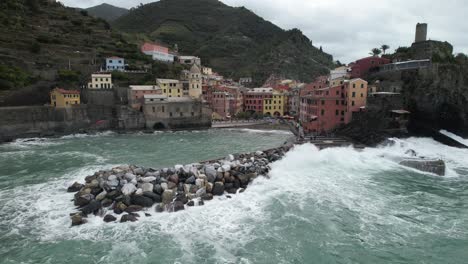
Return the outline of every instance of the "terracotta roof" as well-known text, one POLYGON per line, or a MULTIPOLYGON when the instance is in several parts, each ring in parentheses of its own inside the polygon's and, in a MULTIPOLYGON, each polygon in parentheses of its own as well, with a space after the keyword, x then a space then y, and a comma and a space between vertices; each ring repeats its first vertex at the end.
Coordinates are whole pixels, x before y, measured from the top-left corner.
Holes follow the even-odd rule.
POLYGON ((81 93, 77 90, 66 90, 61 88, 57 88, 53 90, 56 91, 61 94, 79 94, 81 93))

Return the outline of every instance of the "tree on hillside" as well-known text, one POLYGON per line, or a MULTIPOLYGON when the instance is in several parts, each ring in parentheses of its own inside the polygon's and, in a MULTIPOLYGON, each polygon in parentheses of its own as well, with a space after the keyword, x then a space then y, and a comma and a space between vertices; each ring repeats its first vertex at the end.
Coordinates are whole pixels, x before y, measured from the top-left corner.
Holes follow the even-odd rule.
POLYGON ((386 50, 387 50, 391 47, 385 44, 384 43, 381 47, 381 49, 383 52, 383 54, 386 54, 386 50))
POLYGON ((376 48, 374 48, 374 50, 373 48, 369 54, 375 56, 377 56, 381 54, 382 52, 380 49, 376 48))

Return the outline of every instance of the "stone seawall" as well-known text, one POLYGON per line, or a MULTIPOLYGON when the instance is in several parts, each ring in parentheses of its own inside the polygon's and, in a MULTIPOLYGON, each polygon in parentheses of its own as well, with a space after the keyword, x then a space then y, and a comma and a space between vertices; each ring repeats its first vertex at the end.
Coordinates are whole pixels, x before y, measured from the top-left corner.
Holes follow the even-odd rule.
POLYGON ((31 137, 48 136, 56 134, 64 134, 75 133, 83 129, 110 129, 112 126, 112 108, 106 107, 89 107, 85 105, 80 105, 68 108, 58 109, 48 106, 7 107, 0 108, 0 142, 8 141, 16 138, 25 137, 31 137))
POLYGON ((89 131, 95 131, 119 129, 128 130, 140 130, 145 128, 144 118, 142 113, 134 111, 125 106, 119 107, 103 106, 80 105, 61 109, 48 106, 0 107, 0 143, 13 140, 17 138, 30 137, 44 137, 57 135, 70 134, 89 131))

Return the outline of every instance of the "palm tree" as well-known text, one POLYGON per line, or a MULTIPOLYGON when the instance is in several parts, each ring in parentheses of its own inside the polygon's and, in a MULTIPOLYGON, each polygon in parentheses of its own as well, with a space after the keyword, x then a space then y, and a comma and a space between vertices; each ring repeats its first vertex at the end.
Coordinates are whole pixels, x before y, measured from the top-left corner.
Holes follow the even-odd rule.
POLYGON ((387 50, 391 47, 385 44, 384 43, 381 47, 381 49, 383 52, 383 54, 386 54, 386 50, 387 50))
POLYGON ((377 56, 381 54, 382 52, 381 50, 377 48, 373 48, 369 54, 375 56, 377 56))

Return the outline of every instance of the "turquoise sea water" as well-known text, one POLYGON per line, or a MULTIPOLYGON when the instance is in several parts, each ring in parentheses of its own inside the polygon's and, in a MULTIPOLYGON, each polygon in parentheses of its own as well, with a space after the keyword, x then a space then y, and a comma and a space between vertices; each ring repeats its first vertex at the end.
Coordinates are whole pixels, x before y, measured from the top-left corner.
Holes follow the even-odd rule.
POLYGON ((287 154, 284 159, 273 164, 270 179, 262 178, 255 181, 245 192, 230 199, 220 197, 202 206, 176 213, 157 214, 150 210, 151 216, 142 218, 139 222, 106 224, 98 217, 91 217, 88 224, 71 228, 68 214, 73 211, 72 194, 64 192, 69 184, 101 169, 123 164, 163 167, 222 157, 230 153, 246 152, 278 146, 292 136, 284 132, 266 132, 246 130, 210 130, 197 132, 164 133, 151 135, 120 135, 109 133, 93 136, 72 136, 54 139, 21 140, 0 146, 0 263, 466 263, 468 256, 468 151, 444 146, 430 139, 416 138, 400 140, 393 147, 371 148, 360 151, 349 148, 336 148, 319 151, 312 145, 299 146, 287 154), (397 162, 410 147, 423 156, 444 159, 447 164, 447 176, 442 178, 400 166, 397 162))

